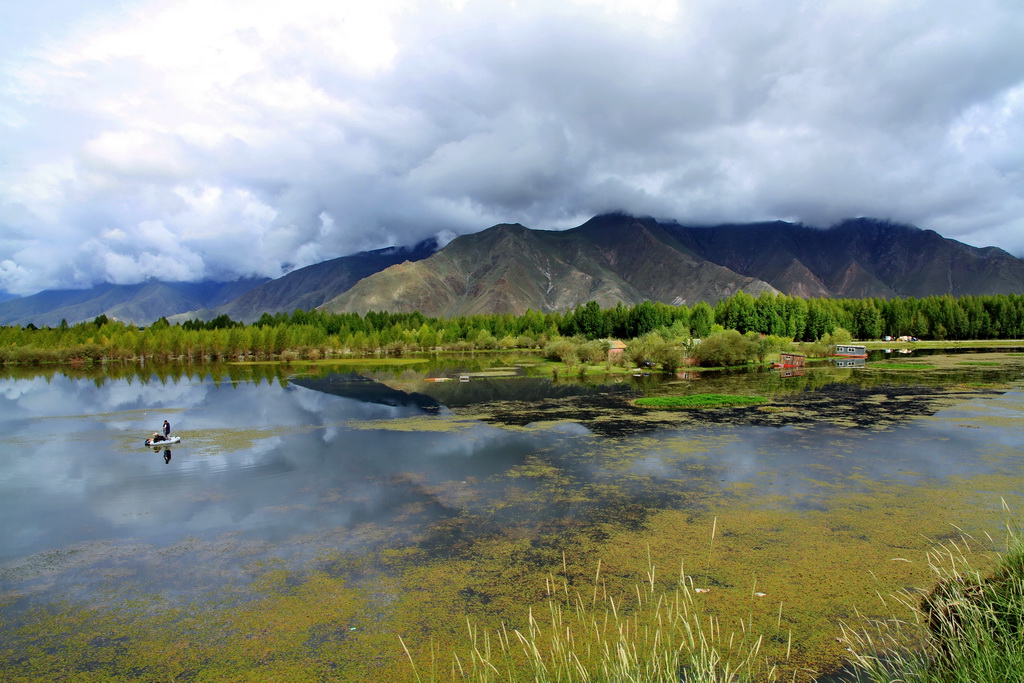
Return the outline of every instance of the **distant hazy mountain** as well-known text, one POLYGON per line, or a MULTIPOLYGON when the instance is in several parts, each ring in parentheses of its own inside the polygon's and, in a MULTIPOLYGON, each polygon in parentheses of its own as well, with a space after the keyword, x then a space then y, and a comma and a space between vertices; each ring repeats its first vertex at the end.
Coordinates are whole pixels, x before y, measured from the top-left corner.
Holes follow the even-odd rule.
POLYGON ((194 318, 210 319, 224 313, 236 321, 253 322, 265 312, 293 311, 297 308, 310 310, 349 288, 361 279, 396 263, 425 258, 437 250, 437 240, 430 239, 410 247, 393 247, 358 253, 298 269, 278 279, 260 278, 239 280, 234 282, 164 283, 153 281, 137 285, 99 285, 87 290, 50 290, 0 303, 0 325, 18 325, 57 326, 63 318, 70 324, 91 320, 99 315, 139 325, 147 325, 163 316, 175 323, 194 318))
POLYGON ((102 314, 110 318, 142 326, 147 325, 160 318, 199 308, 215 307, 232 300, 253 287, 267 282, 267 277, 225 282, 201 282, 195 283, 151 281, 134 285, 99 285, 87 290, 50 290, 0 303, 0 324, 15 325, 58 326, 63 319, 70 324, 91 320, 102 314))
POLYGON ((164 315, 173 321, 196 317, 208 319, 224 313, 236 321, 253 322, 263 314, 319 307, 329 311, 419 311, 431 316, 566 310, 592 300, 604 307, 650 301, 691 305, 702 300, 712 304, 741 290, 756 295, 768 291, 807 297, 914 297, 1024 292, 1024 262, 997 247, 975 248, 916 227, 863 218, 848 220, 826 228, 779 222, 700 227, 617 214, 598 216, 576 228, 563 231, 532 230, 520 225, 504 224, 458 238, 439 251, 435 242, 359 253, 299 269, 276 280, 248 280, 235 283, 149 283, 127 287, 106 285, 83 291, 46 292, 0 303, 0 324, 54 325, 89 320, 100 314, 145 325, 164 315))

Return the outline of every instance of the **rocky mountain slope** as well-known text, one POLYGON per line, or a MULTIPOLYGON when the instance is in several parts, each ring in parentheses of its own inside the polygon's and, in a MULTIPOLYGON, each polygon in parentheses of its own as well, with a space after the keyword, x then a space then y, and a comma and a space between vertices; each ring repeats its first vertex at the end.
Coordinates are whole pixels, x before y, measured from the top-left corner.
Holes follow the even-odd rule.
POLYGON ((173 321, 224 315, 249 323, 263 314, 317 308, 333 311, 417 311, 432 316, 567 310, 592 300, 605 307, 647 300, 690 305, 703 300, 712 304, 741 290, 750 293, 777 292, 804 297, 919 297, 949 295, 1024 293, 1024 261, 994 247, 975 248, 919 228, 866 218, 847 220, 827 228, 780 222, 701 227, 618 214, 597 216, 578 227, 563 231, 534 230, 520 225, 504 224, 457 238, 440 251, 432 240, 410 247, 363 252, 303 268, 275 280, 228 283, 147 283, 129 287, 106 285, 79 292, 46 292, 0 303, 0 324, 58 325, 62 318, 73 324, 100 314, 145 325, 164 315, 173 321))
POLYGON ((720 226, 711 229, 675 226, 669 228, 687 248, 709 260, 748 276, 765 280, 784 293, 807 297, 861 298, 866 297, 923 297, 940 294, 965 295, 1021 293, 1024 289, 1024 262, 996 247, 976 248, 941 236, 933 231, 871 219, 859 218, 844 221, 825 229, 781 222, 774 223, 720 226))
POLYGON ((764 291, 807 297, 919 297, 944 294, 992 294, 1024 291, 1024 262, 994 247, 981 249, 943 238, 932 231, 870 219, 848 220, 825 229, 783 222, 697 227, 619 214, 599 216, 576 228, 560 232, 531 230, 519 225, 499 225, 476 234, 461 236, 429 259, 386 268, 324 304, 327 311, 418 310, 430 316, 453 316, 484 312, 520 314, 531 308, 542 311, 566 310, 593 299, 603 306, 648 300, 691 305, 702 299, 712 304, 741 290, 755 296, 764 291))
POLYGON ((330 260, 302 268, 248 290, 237 298, 211 310, 191 311, 176 317, 184 319, 193 318, 211 319, 223 313, 233 320, 249 323, 258 319, 265 313, 290 312, 297 309, 312 310, 339 294, 345 292, 362 279, 398 263, 419 261, 432 255, 439 248, 435 239, 429 239, 410 247, 395 247, 363 252, 330 260))
POLYGON ((370 310, 419 311, 432 316, 453 316, 480 313, 505 313, 520 314, 529 309, 545 311, 566 310, 593 299, 603 306, 613 306, 620 301, 630 304, 650 300, 689 304, 701 300, 715 301, 742 289, 755 295, 775 289, 759 279, 748 277, 696 257, 671 242, 665 231, 636 224, 626 231, 579 228, 563 232, 531 230, 519 225, 499 225, 475 234, 459 237, 427 260, 393 266, 360 282, 322 307, 329 311, 354 311, 364 313, 370 310))

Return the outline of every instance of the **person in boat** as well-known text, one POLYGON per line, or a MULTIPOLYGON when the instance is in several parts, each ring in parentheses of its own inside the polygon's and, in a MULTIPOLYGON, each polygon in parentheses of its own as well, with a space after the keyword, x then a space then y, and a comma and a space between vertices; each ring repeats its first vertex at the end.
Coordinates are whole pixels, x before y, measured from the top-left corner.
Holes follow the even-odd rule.
POLYGON ((153 432, 151 439, 151 443, 160 442, 166 440, 166 437, 157 432, 153 432))
POLYGON ((169 438, 169 436, 171 429, 169 422, 166 420, 164 420, 163 425, 164 438, 169 438))

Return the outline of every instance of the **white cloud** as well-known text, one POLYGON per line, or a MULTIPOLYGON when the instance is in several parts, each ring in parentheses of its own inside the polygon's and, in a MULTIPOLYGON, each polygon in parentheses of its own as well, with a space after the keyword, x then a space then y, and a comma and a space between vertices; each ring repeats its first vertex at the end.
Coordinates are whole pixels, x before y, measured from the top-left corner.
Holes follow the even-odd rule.
POLYGON ((172 180, 189 177, 197 171, 186 157, 186 152, 174 137, 156 134, 152 131, 123 130, 119 131, 105 131, 95 138, 84 143, 82 154, 82 166, 95 172, 125 177, 129 180, 163 179, 172 180))
POLYGON ((241 7, 227 0, 140 0, 105 14, 69 15, 84 23, 45 29, 20 27, 38 43, 0 53, 0 159, 0 259, 0 288, 16 292, 128 279, 158 254, 182 259, 174 270, 188 276, 279 275, 282 269, 392 243, 410 243, 435 233, 458 234, 508 220, 540 228, 564 227, 601 211, 620 209, 689 221, 788 219, 825 223, 855 214, 903 220, 979 246, 994 244, 1023 255, 1024 76, 1024 7, 1000 2, 766 2, 740 7, 730 2, 583 0, 535 1, 253 2, 241 7), (160 249, 143 227, 156 225, 170 235, 160 249))

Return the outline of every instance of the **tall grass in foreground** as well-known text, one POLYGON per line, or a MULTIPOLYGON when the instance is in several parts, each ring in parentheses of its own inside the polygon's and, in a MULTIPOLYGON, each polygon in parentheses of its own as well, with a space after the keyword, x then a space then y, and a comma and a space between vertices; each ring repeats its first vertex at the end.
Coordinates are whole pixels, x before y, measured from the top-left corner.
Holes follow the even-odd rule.
MULTIPOLYGON (((403 640, 402 645, 419 681, 574 683, 740 683, 767 682, 798 675, 789 660, 793 642, 789 633, 785 657, 770 658, 760 652, 765 639, 783 637, 781 604, 777 618, 740 620, 740 632, 725 633, 717 617, 705 612, 695 594, 703 591, 681 570, 673 588, 657 583, 651 563, 644 582, 635 586, 635 595, 617 599, 603 591, 599 562, 591 593, 571 592, 567 581, 546 580, 547 601, 541 614, 530 612, 523 628, 482 629, 467 621, 471 645, 463 655, 455 654, 450 665, 440 663, 438 653, 431 649, 429 673, 422 676, 403 640)), ((1001 683, 1024 680, 1024 539, 1010 528, 1007 548, 990 573, 984 575, 977 565, 991 565, 991 560, 972 555, 970 538, 947 542, 929 552, 927 558, 936 582, 928 593, 900 592, 888 608, 910 616, 876 620, 856 629, 842 625, 842 638, 851 653, 846 681, 853 683, 1001 683)))
POLYGON ((855 631, 844 627, 844 637, 853 653, 854 681, 878 683, 899 681, 929 683, 947 683, 951 682, 992 683, 1024 680, 1024 540, 1010 529, 1008 551, 1001 555, 994 571, 985 577, 976 567, 978 559, 972 559, 968 539, 947 543, 928 553, 929 564, 936 578, 934 587, 924 596, 903 593, 894 597, 913 615, 908 621, 894 618, 872 624, 867 631, 855 631))
MULTIPOLYGON (((725 633, 717 617, 703 613, 693 596, 700 590, 681 569, 675 590, 665 590, 656 583, 653 567, 629 599, 617 600, 601 589, 600 562, 590 595, 571 591, 566 581, 546 580, 547 600, 541 615, 530 611, 524 629, 511 629, 505 626, 490 630, 478 628, 467 621, 471 646, 466 654, 454 656, 450 669, 440 678, 436 653, 432 653, 431 671, 425 677, 416 671, 417 681, 460 680, 478 683, 531 681, 565 683, 611 681, 626 683, 701 683, 769 681, 777 680, 776 667, 759 655, 764 637, 742 622, 740 632, 725 633)), ((410 662, 414 659, 406 647, 410 662)))

